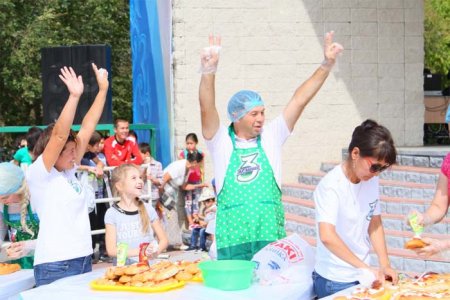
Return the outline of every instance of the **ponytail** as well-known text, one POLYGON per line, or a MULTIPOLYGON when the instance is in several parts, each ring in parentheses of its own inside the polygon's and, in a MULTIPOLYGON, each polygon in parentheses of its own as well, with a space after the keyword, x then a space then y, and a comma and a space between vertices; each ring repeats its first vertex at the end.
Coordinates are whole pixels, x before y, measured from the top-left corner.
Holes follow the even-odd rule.
POLYGON ((29 234, 30 234, 32 239, 34 236, 34 232, 28 227, 27 222, 27 217, 28 207, 30 195, 28 187, 25 180, 24 179, 22 185, 16 193, 21 199, 20 204, 20 222, 23 230, 29 234))
POLYGON ((142 233, 146 234, 149 230, 150 224, 150 219, 148 215, 147 211, 143 202, 144 201, 137 200, 138 202, 138 208, 141 221, 141 225, 142 233))

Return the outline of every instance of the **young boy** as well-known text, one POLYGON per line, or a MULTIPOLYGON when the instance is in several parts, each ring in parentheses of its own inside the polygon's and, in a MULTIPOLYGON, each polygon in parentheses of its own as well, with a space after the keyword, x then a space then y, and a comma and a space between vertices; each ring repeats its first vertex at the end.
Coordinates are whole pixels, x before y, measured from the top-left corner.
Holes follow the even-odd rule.
POLYGON ((199 199, 199 203, 204 203, 203 216, 203 220, 200 219, 198 223, 200 226, 196 227, 192 229, 191 242, 190 248, 187 250, 198 250, 197 243, 198 238, 200 238, 200 247, 201 251, 207 252, 206 243, 206 239, 208 235, 212 235, 212 240, 214 241, 216 205, 215 204, 215 194, 211 188, 205 187, 203 189, 199 199))
MULTIPOLYGON (((163 175, 162 164, 151 156, 151 149, 148 143, 140 143, 139 148, 141 155, 143 159, 143 163, 148 165, 146 169, 145 174, 146 179, 150 181, 151 185, 151 198, 153 207, 155 207, 157 202, 160 198, 159 189, 163 175)), ((148 190, 144 190, 144 193, 147 194, 148 190)))

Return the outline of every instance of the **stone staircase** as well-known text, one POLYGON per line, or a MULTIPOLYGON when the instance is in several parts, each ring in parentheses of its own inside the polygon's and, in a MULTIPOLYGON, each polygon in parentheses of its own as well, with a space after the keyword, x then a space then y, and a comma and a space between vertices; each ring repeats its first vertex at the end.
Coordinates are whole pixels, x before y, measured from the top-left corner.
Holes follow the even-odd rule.
MULTIPOLYGON (((399 150, 397 160, 399 164, 380 174, 380 196, 383 222, 390 260, 394 268, 401 271, 420 273, 427 271, 443 272, 450 273, 450 257, 445 258, 434 256, 427 260, 420 259, 414 252, 403 248, 404 243, 413 236, 411 229, 407 226, 404 217, 413 209, 423 212, 429 205, 434 195, 435 188, 440 171, 440 167, 447 151, 417 151, 409 150, 399 150)), ((313 194, 315 187, 324 175, 340 162, 323 162, 319 172, 300 174, 296 183, 283 184, 282 189, 286 220, 286 231, 291 232, 296 232, 312 245, 316 245, 315 211, 314 207, 313 194)), ((450 239, 450 212, 441 222, 425 229, 424 235, 436 239, 450 239)), ((373 261, 377 262, 376 255, 372 254, 373 261)), ((343 151, 343 157, 346 158, 346 151, 343 151)))

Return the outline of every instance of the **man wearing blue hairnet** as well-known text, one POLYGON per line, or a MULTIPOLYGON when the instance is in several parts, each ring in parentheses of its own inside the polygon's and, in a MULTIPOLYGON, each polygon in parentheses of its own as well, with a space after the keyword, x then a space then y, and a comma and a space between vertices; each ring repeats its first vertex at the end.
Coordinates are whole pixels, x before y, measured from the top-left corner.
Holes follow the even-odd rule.
POLYGON ((199 93, 201 112, 202 132, 214 163, 214 174, 218 196, 216 222, 216 238, 218 259, 252 259, 253 255, 268 244, 286 236, 284 225, 284 214, 281 198, 280 182, 281 178, 281 148, 293 129, 302 112, 323 84, 334 64, 337 56, 344 48, 333 41, 333 31, 325 35, 324 61, 311 77, 298 87, 282 114, 265 126, 265 109, 263 101, 255 91, 241 90, 231 97, 228 104, 228 116, 232 123, 228 128, 220 124, 219 116, 215 104, 215 75, 219 59, 220 37, 209 36, 209 47, 205 48, 201 55, 201 70, 202 74, 199 93))

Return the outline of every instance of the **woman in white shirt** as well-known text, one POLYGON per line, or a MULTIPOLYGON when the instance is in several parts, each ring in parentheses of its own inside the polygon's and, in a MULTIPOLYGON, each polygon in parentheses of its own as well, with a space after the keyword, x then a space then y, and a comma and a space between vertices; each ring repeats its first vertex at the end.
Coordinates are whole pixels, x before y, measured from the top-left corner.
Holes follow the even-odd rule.
POLYGON ((347 159, 328 173, 319 183, 314 193, 314 198, 316 211, 317 241, 316 263, 313 274, 314 290, 318 298, 322 298, 357 284, 362 280, 361 275, 368 277, 370 282, 377 279, 384 283, 385 276, 390 276, 396 282, 398 273, 390 267, 380 212, 378 175, 390 166, 396 163, 396 152, 393 140, 388 129, 371 120, 366 120, 354 130, 348 150, 349 155, 347 159), (371 267, 369 252, 372 246, 377 256, 379 268, 371 267))
POLYGON ((69 97, 56 123, 47 127, 40 137, 34 149, 34 153, 37 158, 33 164, 28 168, 27 179, 31 194, 31 204, 38 214, 40 221, 40 230, 37 238, 34 265, 34 273, 37 286, 48 284, 58 279, 92 271, 91 257, 92 249, 87 203, 89 195, 75 176, 75 172, 85 152, 90 138, 95 129, 102 112, 109 86, 107 71, 91 64, 97 80, 99 91, 91 107, 83 119, 80 131, 75 135, 71 128, 79 101, 84 89, 84 85, 81 76, 77 76, 72 68, 62 67, 60 78, 68 88, 69 97))

